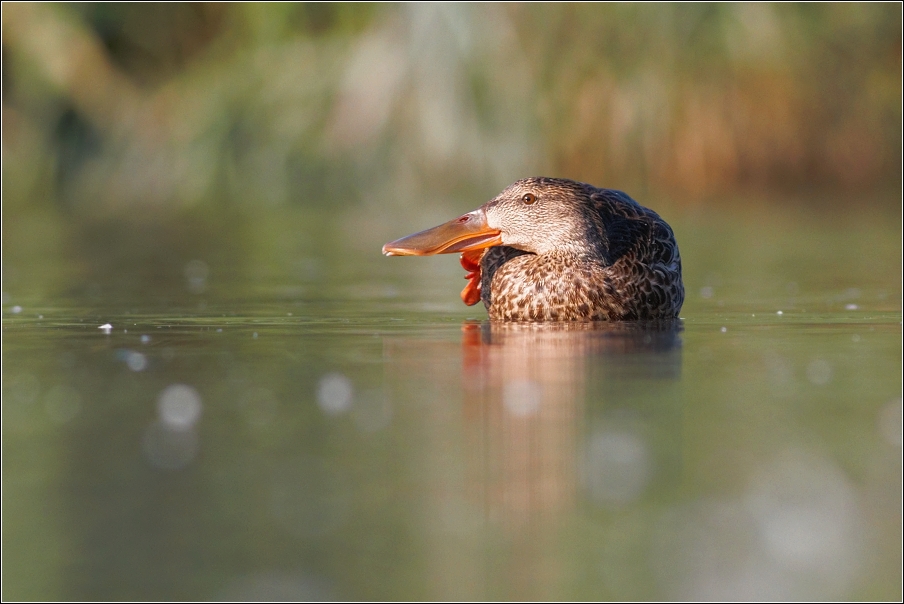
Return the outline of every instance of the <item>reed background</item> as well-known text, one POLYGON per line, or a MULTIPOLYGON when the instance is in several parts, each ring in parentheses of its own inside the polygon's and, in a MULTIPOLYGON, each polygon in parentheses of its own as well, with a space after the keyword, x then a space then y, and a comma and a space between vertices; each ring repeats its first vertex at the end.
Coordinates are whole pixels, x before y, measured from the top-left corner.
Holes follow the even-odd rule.
POLYGON ((93 213, 138 206, 164 208, 210 204, 365 205, 397 211, 459 194, 490 195, 525 175, 554 175, 671 199, 680 204, 718 204, 729 198, 780 197, 818 205, 830 199, 851 204, 898 203, 901 181, 901 7, 898 3, 641 5, 555 4, 456 5, 330 4, 15 4, 3 6, 3 186, 5 219, 38 203, 93 213))

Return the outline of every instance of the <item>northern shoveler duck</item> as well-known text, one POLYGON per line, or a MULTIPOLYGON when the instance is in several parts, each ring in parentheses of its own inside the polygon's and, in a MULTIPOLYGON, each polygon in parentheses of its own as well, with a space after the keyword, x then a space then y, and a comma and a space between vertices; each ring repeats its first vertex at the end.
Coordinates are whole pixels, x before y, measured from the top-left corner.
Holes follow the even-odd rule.
POLYGON ((684 301, 679 250, 671 228, 659 215, 637 203, 625 193, 564 179, 538 177, 519 180, 481 207, 445 224, 393 241, 382 247, 386 256, 460 253, 468 282, 460 296, 468 306, 483 300, 491 320, 518 321, 565 321, 675 319, 684 301))

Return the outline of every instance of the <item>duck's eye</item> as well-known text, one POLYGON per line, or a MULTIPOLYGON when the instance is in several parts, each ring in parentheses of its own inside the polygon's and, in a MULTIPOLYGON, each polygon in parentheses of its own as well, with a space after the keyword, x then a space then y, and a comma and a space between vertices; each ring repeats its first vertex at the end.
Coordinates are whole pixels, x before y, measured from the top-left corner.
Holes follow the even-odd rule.
POLYGON ((528 194, 523 195, 522 200, 524 204, 530 205, 536 202, 537 199, 535 195, 531 193, 526 193, 528 194))

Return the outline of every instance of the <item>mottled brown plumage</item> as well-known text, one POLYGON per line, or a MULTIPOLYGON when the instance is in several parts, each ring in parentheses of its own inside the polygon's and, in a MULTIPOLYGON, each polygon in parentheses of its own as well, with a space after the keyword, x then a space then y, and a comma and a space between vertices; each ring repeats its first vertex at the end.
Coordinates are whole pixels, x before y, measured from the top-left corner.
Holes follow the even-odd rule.
POLYGON ((444 225, 399 240, 383 247, 388 255, 462 252, 462 265, 471 272, 468 285, 462 295, 467 304, 482 299, 491 319, 510 321, 562 321, 664 319, 676 317, 684 301, 680 256, 672 230, 656 213, 638 204, 624 193, 568 180, 542 177, 519 180, 476 211, 444 225))

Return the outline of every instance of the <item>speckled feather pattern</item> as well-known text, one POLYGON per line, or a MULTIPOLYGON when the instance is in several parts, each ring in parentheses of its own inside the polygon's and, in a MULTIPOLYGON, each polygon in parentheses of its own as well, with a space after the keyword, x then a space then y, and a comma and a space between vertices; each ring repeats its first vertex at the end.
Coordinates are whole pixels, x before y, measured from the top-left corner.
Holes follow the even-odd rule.
POLYGON ((491 319, 509 321, 562 321, 671 319, 678 315, 684 299, 679 250, 672 230, 655 212, 640 205, 624 193, 562 179, 532 178, 518 181, 497 198, 509 200, 521 195, 523 191, 536 192, 542 202, 564 217, 569 230, 559 236, 581 245, 554 246, 542 253, 531 253, 505 245, 489 248, 481 261, 481 296, 491 319))

